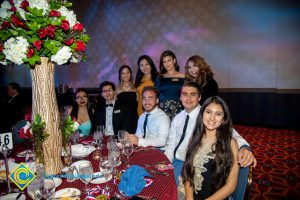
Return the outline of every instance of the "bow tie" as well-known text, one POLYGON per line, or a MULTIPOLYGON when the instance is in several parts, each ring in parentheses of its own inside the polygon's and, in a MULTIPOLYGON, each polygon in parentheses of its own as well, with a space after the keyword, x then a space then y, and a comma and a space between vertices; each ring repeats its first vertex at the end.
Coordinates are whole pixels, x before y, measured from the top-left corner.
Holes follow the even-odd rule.
POLYGON ((112 102, 111 104, 106 104, 106 107, 113 107, 113 106, 112 102))

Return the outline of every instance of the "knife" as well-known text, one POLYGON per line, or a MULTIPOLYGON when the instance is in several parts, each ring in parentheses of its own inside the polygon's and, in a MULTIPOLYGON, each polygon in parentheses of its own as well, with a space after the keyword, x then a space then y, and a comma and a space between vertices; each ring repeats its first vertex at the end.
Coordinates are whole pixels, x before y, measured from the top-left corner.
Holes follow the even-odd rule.
POLYGON ((16 200, 17 200, 21 197, 23 193, 19 193, 17 197, 16 196, 16 200))

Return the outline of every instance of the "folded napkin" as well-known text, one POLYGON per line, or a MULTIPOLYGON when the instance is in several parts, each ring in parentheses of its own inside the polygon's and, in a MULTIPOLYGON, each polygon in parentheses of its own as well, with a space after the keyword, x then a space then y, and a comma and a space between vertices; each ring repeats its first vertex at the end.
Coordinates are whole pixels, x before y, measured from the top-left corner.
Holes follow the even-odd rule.
POLYGON ((85 146, 82 144, 75 144, 77 145, 72 145, 71 147, 72 155, 75 156, 84 156, 88 155, 95 150, 95 147, 93 146, 85 146))
POLYGON ((120 192, 121 193, 126 196, 133 196, 141 192, 145 186, 146 184, 146 180, 143 178, 146 176, 150 176, 150 174, 142 167, 135 165, 133 165, 130 167, 122 174, 120 184, 118 185, 118 189, 120 192))

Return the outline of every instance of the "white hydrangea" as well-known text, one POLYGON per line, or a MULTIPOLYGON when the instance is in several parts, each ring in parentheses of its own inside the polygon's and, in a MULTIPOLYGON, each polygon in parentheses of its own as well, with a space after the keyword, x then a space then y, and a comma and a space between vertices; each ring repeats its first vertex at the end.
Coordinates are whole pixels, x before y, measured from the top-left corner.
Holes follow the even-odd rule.
POLYGON ((50 6, 47 0, 28 0, 29 4, 29 7, 33 8, 34 7, 38 9, 43 9, 43 13, 44 17, 46 15, 48 15, 50 8, 50 6))
POLYGON ((70 60, 70 62, 75 63, 79 63, 81 60, 82 59, 74 56, 72 56, 70 60))
POLYGON ((19 65, 23 64, 23 60, 22 59, 26 58, 26 55, 29 44, 27 40, 21 36, 17 37, 8 39, 4 44, 4 47, 3 52, 7 60, 9 60, 19 65))
POLYGON ((58 11, 60 12, 62 16, 65 16, 67 21, 69 21, 70 27, 70 28, 74 28, 73 27, 76 23, 77 21, 75 13, 71 10, 67 9, 66 7, 62 6, 58 11))
POLYGON ((72 55, 72 53, 70 47, 66 46, 63 46, 56 54, 51 56, 51 61, 55 62, 59 65, 65 64, 70 59, 72 55))
POLYGON ((1 5, 0 12, 0 16, 3 20, 4 19, 8 17, 10 17, 13 12, 9 11, 10 8, 11 10, 11 6, 8 1, 4 1, 1 5))
POLYGON ((7 62, 3 61, 0 61, 0 64, 5 65, 7 65, 7 62))

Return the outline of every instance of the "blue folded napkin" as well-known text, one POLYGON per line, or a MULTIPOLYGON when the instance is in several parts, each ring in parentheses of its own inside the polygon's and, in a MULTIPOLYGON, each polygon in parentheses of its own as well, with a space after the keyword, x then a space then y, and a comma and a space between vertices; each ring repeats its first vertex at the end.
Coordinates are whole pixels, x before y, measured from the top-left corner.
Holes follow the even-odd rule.
POLYGON ((118 189, 120 192, 121 193, 126 196, 133 196, 141 192, 145 186, 146 184, 146 180, 143 178, 146 176, 150 176, 150 175, 144 168, 137 165, 133 165, 130 167, 122 174, 120 184, 119 182, 118 189))

